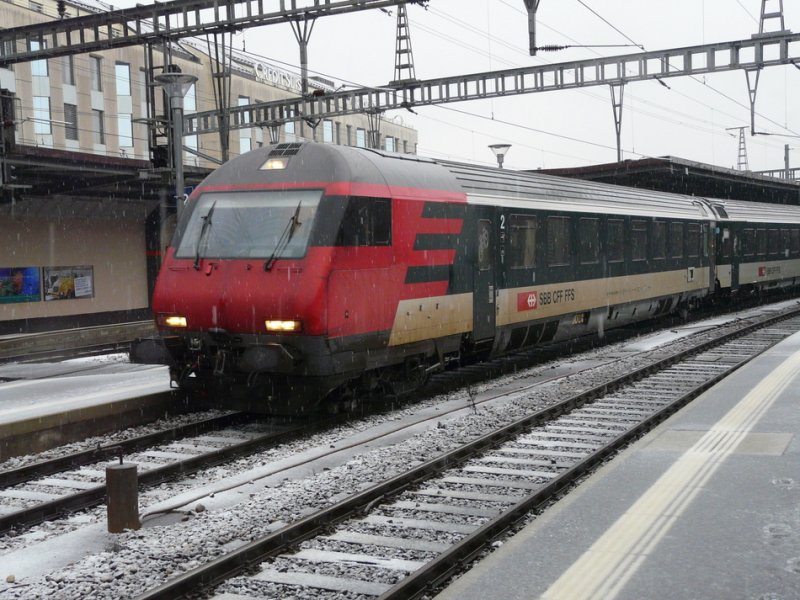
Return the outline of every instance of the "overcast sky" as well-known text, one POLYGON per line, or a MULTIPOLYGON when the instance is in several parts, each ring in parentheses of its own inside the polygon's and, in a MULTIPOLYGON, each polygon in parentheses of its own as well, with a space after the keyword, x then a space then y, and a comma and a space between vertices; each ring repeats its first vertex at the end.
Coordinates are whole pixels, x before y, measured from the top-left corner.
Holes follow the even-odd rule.
MULTIPOLYGON (((541 0, 538 15, 538 43, 595 46, 528 56, 527 16, 523 0, 431 0, 427 9, 411 4, 408 9, 416 78, 424 79, 637 52, 632 43, 653 50, 748 38, 758 31, 762 0, 541 0), (598 47, 617 44, 630 47, 598 47)), ((609 86, 594 87, 419 108, 416 115, 406 111, 387 114, 419 129, 419 154, 494 165, 489 143, 511 143, 505 166, 522 169, 579 166, 616 161, 616 144, 609 86)), ((737 165, 738 138, 726 128, 749 126, 750 120, 747 84, 743 70, 705 76, 669 78, 664 86, 656 81, 635 82, 625 87, 622 132, 623 159, 670 155, 731 168, 737 165)), ((316 20, 309 47, 309 69, 337 82, 367 86, 383 86, 394 78, 396 14, 374 10, 316 20)), ((784 143, 799 148, 791 153, 791 164, 800 166, 799 68, 789 65, 762 70, 756 108, 756 131, 798 137, 760 136, 746 138, 749 166, 754 170, 783 168, 784 143)), ((234 47, 284 64, 286 69, 299 69, 299 51, 289 24, 250 29, 234 36, 234 47)), ((800 31, 800 3, 789 1, 784 6, 786 29, 800 31)), ((768 0, 768 9, 777 9, 780 0, 768 0)), ((777 30, 778 20, 771 21, 767 30, 777 30)))

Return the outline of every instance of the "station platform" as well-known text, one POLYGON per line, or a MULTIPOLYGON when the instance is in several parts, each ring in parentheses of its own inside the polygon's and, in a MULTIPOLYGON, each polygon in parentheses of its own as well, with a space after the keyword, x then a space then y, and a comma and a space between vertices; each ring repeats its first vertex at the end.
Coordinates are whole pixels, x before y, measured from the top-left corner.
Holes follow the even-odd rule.
POLYGON ((800 334, 795 334, 732 374, 583 481, 577 487, 436 596, 436 600, 534 599, 559 600, 685 600, 708 599, 785 600, 800 598, 800 334))

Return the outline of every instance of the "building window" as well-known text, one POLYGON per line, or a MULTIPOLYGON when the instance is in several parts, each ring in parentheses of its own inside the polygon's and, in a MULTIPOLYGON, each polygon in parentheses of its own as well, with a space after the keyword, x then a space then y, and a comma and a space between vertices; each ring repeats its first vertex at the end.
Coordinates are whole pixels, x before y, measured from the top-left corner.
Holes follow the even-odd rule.
POLYGON ((75 86, 74 63, 74 57, 70 55, 63 57, 62 62, 62 84, 75 86))
POLYGON ((34 130, 35 134, 40 135, 48 135, 52 133, 51 129, 50 98, 47 96, 33 96, 33 108, 34 130))
POLYGON ((330 120, 323 120, 323 142, 328 144, 333 143, 333 122, 330 120))
POLYGON ((105 144, 104 122, 104 111, 92 110, 93 143, 103 145, 105 144))
POLYGON ((36 2, 32 0, 29 0, 29 7, 31 11, 42 13, 44 12, 44 7, 42 3, 36 2))
POLYGON ((91 90, 96 91, 102 91, 102 61, 101 57, 89 56, 90 68, 91 90))
MULTIPOLYGON (((44 59, 31 61, 31 76, 48 77, 48 62, 45 58, 44 59)), ((43 50, 47 47, 45 41, 35 40, 30 40, 30 51, 36 51, 43 50)))
MULTIPOLYGON (((238 96, 238 106, 241 107, 250 105, 250 98, 246 96, 238 96)), ((250 118, 250 114, 251 113, 247 112, 240 113, 240 118, 239 122, 243 124, 248 124, 251 122, 250 118)))
MULTIPOLYGON (((294 136, 296 130, 294 121, 287 121, 284 125, 284 130, 286 138, 289 139, 289 136, 294 136)), ((294 111, 290 109, 287 113, 287 118, 290 118, 294 116, 294 111)))
POLYGON ((118 143, 119 147, 132 147, 133 145, 132 114, 118 114, 118 143))
POLYGON ((365 129, 361 128, 356 128, 356 147, 362 148, 366 147, 366 133, 365 129))
POLYGON ((239 150, 240 154, 244 154, 248 152, 252 149, 252 145, 251 138, 242 131, 240 137, 239 150))
POLYGON ((536 264, 536 236, 538 224, 536 217, 511 214, 509 221, 510 230, 509 243, 509 265, 511 269, 528 268, 533 268, 536 264))
POLYGON ((117 96, 131 96, 131 85, 130 64, 117 62, 115 66, 116 90, 117 96))
POLYGON ((384 144, 385 150, 389 152, 395 152, 396 145, 395 144, 395 138, 391 137, 392 136, 387 136, 385 139, 384 144))
POLYGON ((65 138, 68 140, 78 140, 77 105, 65 103, 64 108, 65 134, 65 138))

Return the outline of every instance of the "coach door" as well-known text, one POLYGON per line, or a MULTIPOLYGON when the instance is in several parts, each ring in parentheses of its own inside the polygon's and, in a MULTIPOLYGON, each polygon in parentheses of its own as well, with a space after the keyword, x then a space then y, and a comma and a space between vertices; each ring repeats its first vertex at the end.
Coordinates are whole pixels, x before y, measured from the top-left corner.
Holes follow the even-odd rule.
POLYGON ((475 265, 473 302, 473 337, 475 341, 493 338, 495 334, 496 308, 495 275, 494 265, 495 243, 492 228, 492 221, 488 219, 479 219, 477 229, 477 257, 475 265))

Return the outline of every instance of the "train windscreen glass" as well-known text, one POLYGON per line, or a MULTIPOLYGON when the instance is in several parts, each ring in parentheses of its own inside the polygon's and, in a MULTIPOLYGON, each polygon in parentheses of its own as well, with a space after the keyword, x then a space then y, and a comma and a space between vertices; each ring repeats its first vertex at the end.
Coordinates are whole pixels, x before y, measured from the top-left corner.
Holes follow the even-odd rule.
POLYGON ((322 194, 321 190, 292 190, 290 191, 212 192, 202 194, 196 201, 180 239, 176 240, 177 247, 175 257, 180 258, 245 258, 249 257, 262 259, 299 258, 305 254, 314 219, 322 194))

